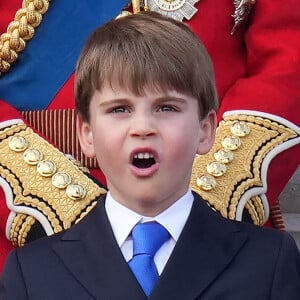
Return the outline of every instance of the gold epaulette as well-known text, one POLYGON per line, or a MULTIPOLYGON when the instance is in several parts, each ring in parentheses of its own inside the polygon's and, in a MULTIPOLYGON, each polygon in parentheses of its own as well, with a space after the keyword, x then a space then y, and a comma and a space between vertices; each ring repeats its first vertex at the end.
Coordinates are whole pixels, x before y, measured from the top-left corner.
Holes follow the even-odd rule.
POLYGON ((22 246, 27 242, 43 235, 49 235, 71 227, 81 219, 95 206, 98 197, 107 192, 91 179, 86 172, 56 148, 23 123, 19 123, 0 129, 0 183, 5 193, 7 206, 11 211, 7 224, 6 235, 15 245, 22 246))
POLYGON ((191 180, 191 186, 193 190, 201 195, 203 199, 207 201, 210 206, 221 213, 224 217, 239 220, 243 220, 243 215, 247 212, 250 216, 254 224, 262 225, 268 217, 269 211, 268 202, 265 195, 267 188, 266 178, 269 164, 273 157, 282 151, 292 146, 300 143, 300 128, 282 118, 269 114, 252 111, 232 111, 225 114, 217 129, 216 140, 213 147, 209 153, 195 158, 191 180))

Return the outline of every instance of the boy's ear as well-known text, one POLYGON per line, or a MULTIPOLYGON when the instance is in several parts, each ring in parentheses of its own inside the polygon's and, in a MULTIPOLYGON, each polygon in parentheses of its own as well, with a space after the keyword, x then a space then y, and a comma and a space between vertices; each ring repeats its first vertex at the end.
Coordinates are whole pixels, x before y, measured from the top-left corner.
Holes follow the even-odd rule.
POLYGON ((214 111, 210 111, 208 115, 202 120, 200 122, 200 136, 197 154, 203 155, 210 151, 214 143, 215 139, 217 123, 217 119, 216 112, 214 111))
POLYGON ((82 120, 81 116, 79 115, 78 114, 76 121, 76 126, 77 134, 81 147, 83 153, 88 157, 95 157, 94 145, 93 140, 93 136, 92 131, 88 122, 82 120))

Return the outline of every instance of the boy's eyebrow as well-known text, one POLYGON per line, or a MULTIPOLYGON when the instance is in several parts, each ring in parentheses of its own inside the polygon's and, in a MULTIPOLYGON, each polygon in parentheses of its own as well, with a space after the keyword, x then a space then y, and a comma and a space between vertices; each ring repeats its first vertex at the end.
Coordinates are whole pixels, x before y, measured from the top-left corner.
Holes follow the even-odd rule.
MULTIPOLYGON (((108 107, 112 105, 123 105, 132 102, 132 99, 128 98, 114 98, 112 99, 107 99, 99 103, 99 107, 103 108, 108 107)), ((168 94, 167 96, 163 96, 155 98, 154 103, 154 104, 167 103, 171 102, 186 103, 187 101, 187 99, 183 97, 169 96, 168 94)))
POLYGON ((130 100, 126 98, 112 98, 114 99, 109 99, 102 101, 99 103, 99 107, 103 107, 103 108, 113 105, 123 105, 129 102, 130 102, 130 100))
POLYGON ((162 96, 164 97, 159 97, 155 100, 158 101, 168 102, 171 101, 186 102, 187 100, 186 98, 173 96, 162 96))
POLYGON ((155 99, 155 103, 159 104, 168 103, 172 103, 176 102, 174 103, 184 104, 188 102, 186 98, 182 97, 170 96, 162 96, 164 97, 159 97, 155 99))

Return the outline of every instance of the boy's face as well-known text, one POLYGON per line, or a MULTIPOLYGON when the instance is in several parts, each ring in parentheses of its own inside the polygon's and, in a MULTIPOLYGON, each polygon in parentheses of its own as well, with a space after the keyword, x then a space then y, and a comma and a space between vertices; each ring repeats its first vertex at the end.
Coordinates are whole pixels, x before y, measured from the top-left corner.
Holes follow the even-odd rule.
POLYGON ((204 120, 199 121, 198 105, 197 100, 192 97, 170 90, 166 92, 158 92, 146 88, 144 96, 137 96, 125 89, 106 84, 101 92, 96 91, 90 103, 90 122, 84 122, 79 118, 77 122, 78 133, 83 152, 88 156, 96 156, 100 167, 107 179, 107 185, 113 197, 122 204, 139 213, 153 217, 168 207, 184 194, 189 189, 191 170, 195 154, 204 154, 210 149, 214 141, 216 122, 215 112, 211 112, 204 120))

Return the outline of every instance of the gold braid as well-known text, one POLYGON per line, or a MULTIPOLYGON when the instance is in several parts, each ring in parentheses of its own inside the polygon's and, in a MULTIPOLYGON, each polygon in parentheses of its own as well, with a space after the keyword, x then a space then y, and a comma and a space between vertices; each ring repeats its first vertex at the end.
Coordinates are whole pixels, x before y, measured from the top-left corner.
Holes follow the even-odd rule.
POLYGON ((3 73, 8 72, 12 63, 16 61, 18 57, 18 53, 24 50, 26 45, 26 41, 29 41, 33 37, 35 32, 35 28, 39 26, 42 20, 42 16, 46 13, 49 7, 49 2, 52 0, 23 0, 22 8, 17 11, 14 18, 14 21, 10 22, 7 28, 7 32, 2 34, 0 37, 0 76, 2 72, 3 73))

